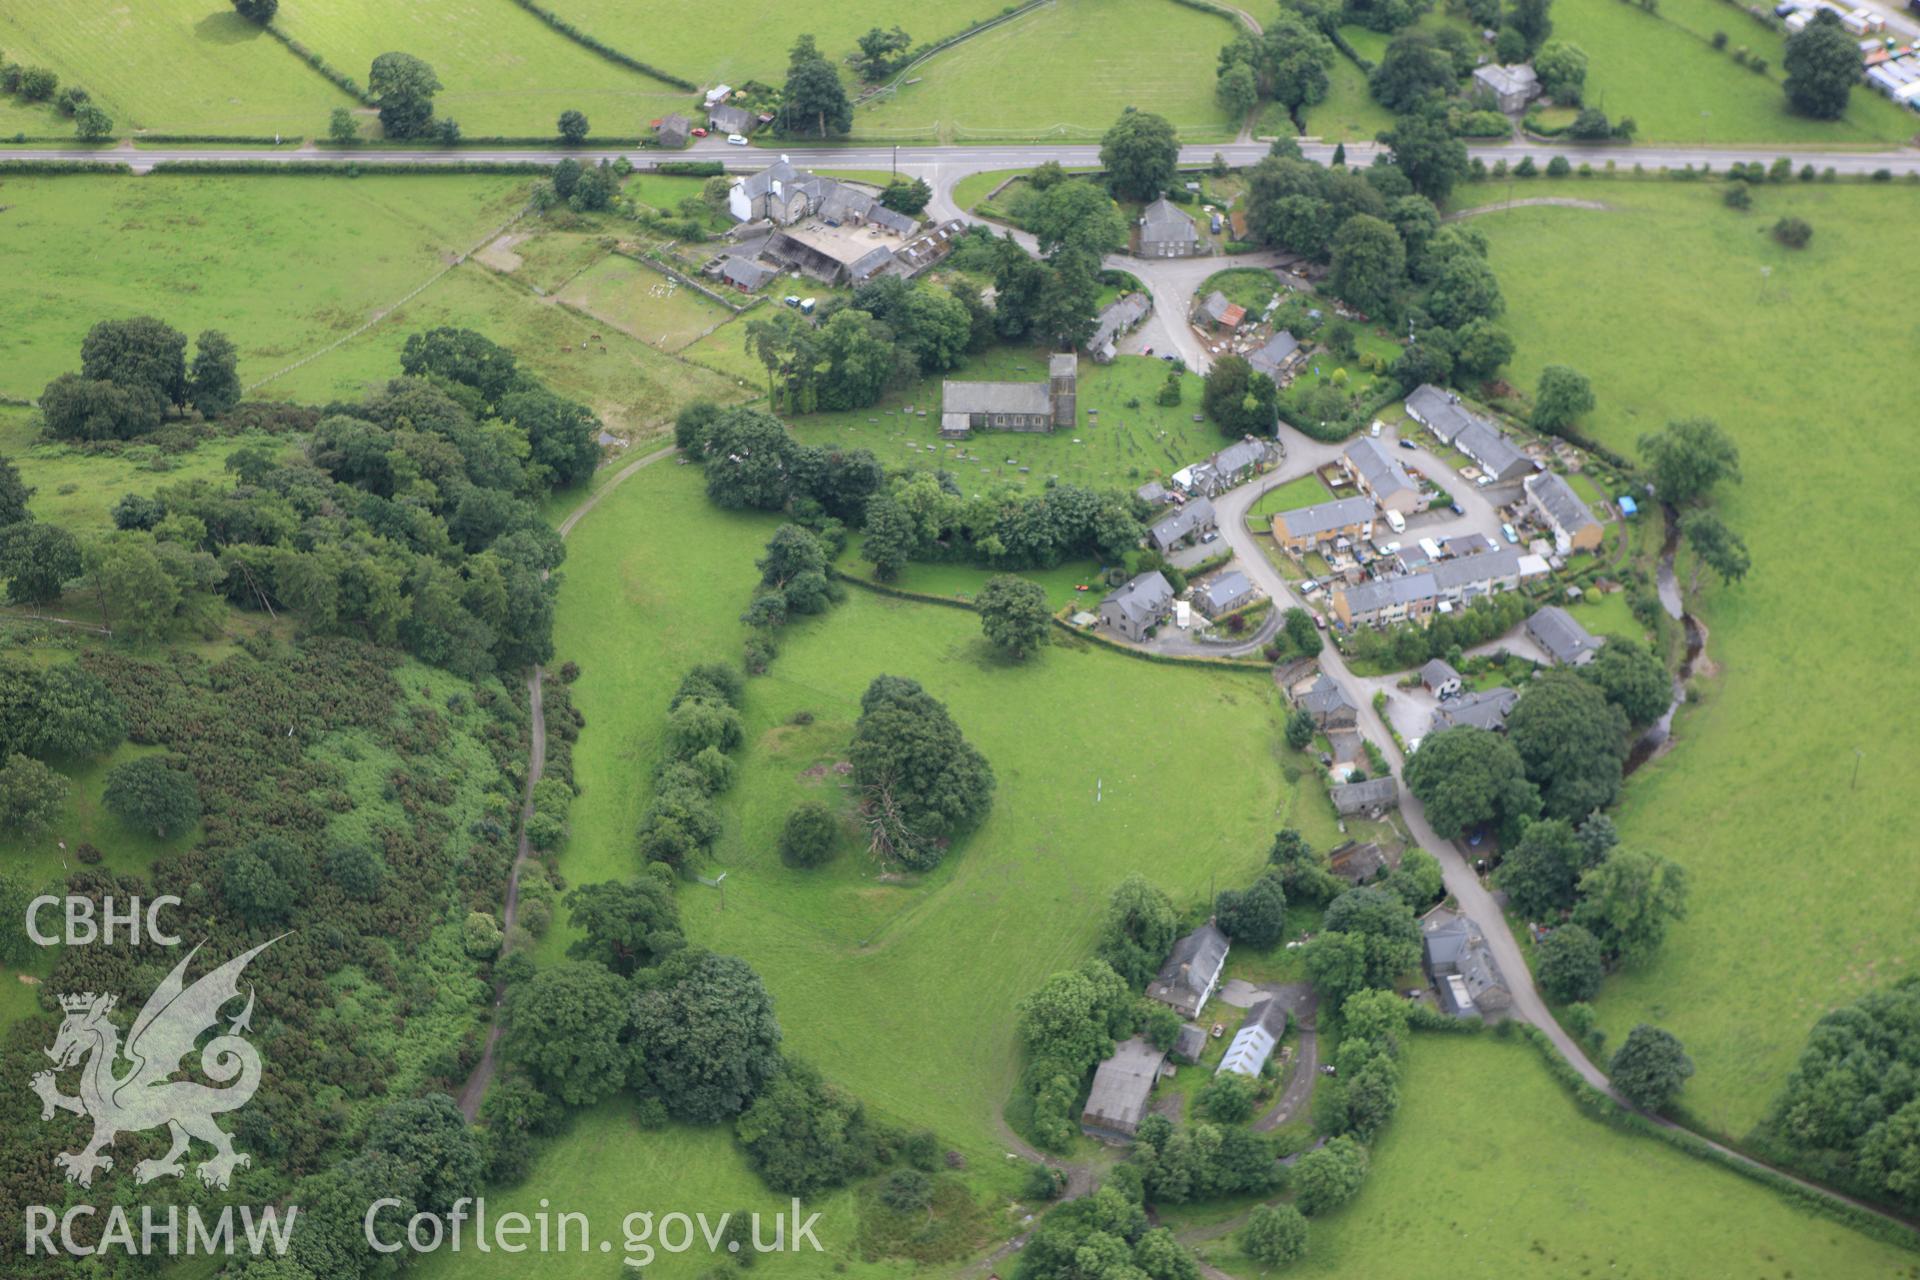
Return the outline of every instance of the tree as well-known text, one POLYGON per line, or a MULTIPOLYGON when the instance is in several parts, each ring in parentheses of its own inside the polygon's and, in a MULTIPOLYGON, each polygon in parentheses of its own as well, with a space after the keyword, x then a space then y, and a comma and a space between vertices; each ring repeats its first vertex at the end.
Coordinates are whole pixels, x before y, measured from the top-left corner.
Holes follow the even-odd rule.
POLYGON ((561 113, 557 121, 557 131, 562 142, 568 145, 577 145, 583 143, 588 136, 590 128, 588 117, 582 112, 576 109, 569 109, 561 113))
POLYGON ((1700 416, 1669 422, 1662 431, 1641 436, 1639 449, 1659 500, 1677 508, 1707 499, 1715 485, 1724 480, 1741 481, 1738 445, 1712 420, 1700 416))
POLYGON ((1553 930, 1536 948, 1535 973, 1550 999, 1563 1003, 1591 1000, 1599 992, 1604 974, 1603 947, 1590 931, 1577 924, 1567 924, 1553 930))
POLYGON ((1580 103, 1588 64, 1587 56, 1579 46, 1560 40, 1551 40, 1542 45, 1534 56, 1533 65, 1543 91, 1562 106, 1576 106, 1580 103))
POLYGON ((1392 129, 1378 136, 1391 149, 1394 164, 1407 177, 1415 192, 1435 202, 1443 203, 1456 185, 1468 178, 1470 166, 1465 143, 1451 132, 1444 112, 1437 109, 1399 116, 1392 129))
POLYGON ((1592 661, 1576 669, 1581 677, 1601 689, 1607 700, 1620 708, 1631 726, 1639 727, 1651 724, 1663 714, 1673 699, 1673 681, 1664 663, 1641 642, 1630 638, 1607 637, 1592 661))
POLYGON ((1254 1205, 1239 1236, 1240 1247, 1247 1255, 1270 1266, 1282 1267, 1306 1257, 1308 1249, 1308 1224, 1299 1210, 1290 1205, 1254 1205))
POLYGON ((97 756, 112 750, 126 735, 123 707, 105 683, 73 661, 54 666, 38 677, 32 697, 32 722, 23 740, 26 750, 37 757, 71 758, 97 756))
POLYGON ((1511 336, 1487 319, 1474 319, 1458 330, 1453 373, 1457 385, 1467 386, 1477 381, 1491 380, 1511 359, 1515 350, 1515 343, 1511 336))
POLYGON ((1701 568, 1711 568, 1726 586, 1743 578, 1751 567, 1751 559, 1743 539, 1731 531, 1714 511, 1701 509, 1689 512, 1682 520, 1681 532, 1694 553, 1695 561, 1688 588, 1689 596, 1697 594, 1701 568))
POLYGON ((219 863, 221 897, 249 926, 262 927, 283 922, 308 889, 307 862, 299 847, 284 837, 265 834, 230 852, 219 863))
POLYGON ((803 801, 790 810, 781 833, 779 847, 782 858, 791 866, 809 868, 823 864, 831 855, 838 836, 838 823, 829 807, 819 801, 803 801))
POLYGON ((1233 62, 1220 67, 1216 84, 1216 100, 1225 112, 1236 119, 1246 117, 1259 103, 1258 87, 1252 68, 1242 62, 1233 62))
POLYGON ((1219 1124, 1239 1124, 1252 1116, 1255 1102, 1253 1080, 1236 1072, 1215 1072, 1195 1099, 1200 1113, 1219 1124))
POLYGON ((1215 906, 1215 912, 1220 928, 1237 943, 1260 949, 1272 948, 1285 933, 1285 888, 1281 876, 1270 871, 1260 876, 1246 890, 1227 890, 1219 893, 1215 906))
POLYGON ((1179 144, 1174 126, 1161 116, 1128 108, 1102 138, 1100 162, 1116 195, 1142 201, 1151 201, 1172 185, 1177 167, 1179 144))
POLYGON ((1143 988, 1155 975, 1180 932, 1180 921, 1165 893, 1137 873, 1125 877, 1111 893, 1098 948, 1098 955, 1133 988, 1143 988))
POLYGON ((1538 380, 1531 422, 1539 430, 1558 433, 1594 408, 1595 401, 1588 378, 1567 366, 1552 364, 1544 367, 1538 380))
POLYGON ((569 921, 583 935, 568 946, 568 957, 596 963, 623 977, 657 962, 683 945, 672 881, 657 865, 628 880, 593 883, 572 889, 565 898, 569 921))
MULTIPOLYGON (((859 1100, 823 1080, 810 1066, 789 1060, 784 1068, 735 1123, 735 1133, 757 1171, 771 1188, 784 1195, 811 1197, 871 1171, 875 1161, 874 1139, 859 1100)), ((902 1170, 922 1178, 927 1176, 917 1170, 902 1170)))
POLYGON ((1574 913, 1575 921, 1593 933, 1608 954, 1627 964, 1645 958, 1659 947, 1671 922, 1685 917, 1688 885, 1683 868, 1654 853, 1617 848, 1601 863, 1583 875, 1579 884, 1580 901, 1574 913))
POLYGON ((1796 249, 1804 248, 1810 241, 1813 231, 1810 225, 1803 219, 1792 216, 1784 216, 1777 220, 1771 230, 1774 239, 1785 247, 1796 249))
POLYGON ((642 1052, 631 1038, 628 985, 616 974, 599 964, 568 960, 537 972, 531 980, 508 991, 502 1055, 526 1071, 547 1094, 571 1106, 590 1106, 623 1088, 638 1068, 642 1052))
POLYGON ((1311 744, 1317 731, 1312 715, 1304 709, 1298 709, 1288 716, 1285 728, 1285 738, 1288 746, 1297 751, 1303 751, 1311 744))
POLYGON ((442 87, 432 67, 423 60, 402 52, 388 52, 377 56, 370 66, 367 87, 387 137, 399 139, 419 137, 428 133, 433 123, 433 97, 442 87))
POLYGON ((1508 717, 1506 736, 1525 764, 1528 778, 1540 789, 1543 815, 1574 820, 1610 806, 1618 796, 1627 750, 1627 717, 1599 688, 1570 671, 1557 670, 1530 684, 1508 717))
POLYGON ((198 790, 191 777, 168 757, 150 754, 114 767, 108 774, 102 800, 110 812, 132 826, 151 831, 156 838, 167 839, 187 830, 198 820, 201 810, 198 790))
POLYGON ((981 614, 982 630, 989 642, 1015 658, 1023 658, 1044 643, 1051 629, 1052 615, 1044 589, 1030 580, 1012 575, 998 575, 988 580, 975 602, 981 614))
POLYGON ((361 844, 342 844, 330 850, 324 859, 324 869, 328 878, 350 897, 369 902, 378 897, 385 885, 387 872, 384 862, 371 848, 361 844))
POLYGON ((880 202, 885 207, 904 214, 917 215, 924 210, 932 197, 932 189, 924 178, 915 177, 910 179, 897 179, 891 182, 882 190, 880 202))
POLYGON ((1512 0, 1508 15, 1508 22, 1525 39, 1528 52, 1539 50, 1553 29, 1549 12, 1551 0, 1512 0))
MULTIPOLYGON (((1300 653, 1309 655, 1318 653, 1321 647, 1320 634, 1311 614, 1305 608, 1291 607, 1283 615, 1282 630, 1292 647, 1300 653)), ((1289 742, 1298 749, 1305 744, 1292 744, 1291 721, 1289 727, 1289 742)))
POLYGON ((112 137, 116 124, 111 116, 100 106, 91 102, 80 104, 74 114, 77 137, 87 141, 97 141, 112 137))
POLYGON ((96 323, 83 339, 81 376, 87 379, 111 382, 131 392, 144 392, 157 396, 165 407, 183 402, 187 389, 185 357, 186 335, 154 317, 142 316, 123 320, 109 320, 96 323))
MULTIPOLYGON (((1362 985, 1371 988, 1391 988, 1398 976, 1418 963, 1421 945, 1420 927, 1410 907, 1396 894, 1382 887, 1366 886, 1345 890, 1329 905, 1322 925, 1328 934, 1336 933, 1359 938, 1363 944, 1362 985)), ((1352 992, 1344 992, 1338 998, 1342 1001, 1352 992)))
POLYGON ((816 53, 812 56, 797 56, 790 66, 780 111, 780 126, 783 132, 794 135, 824 138, 848 133, 852 123, 852 108, 835 66, 816 53))
POLYGON ((1341 1136, 1329 1140, 1325 1146, 1302 1155, 1294 1168, 1292 1182, 1299 1211, 1309 1217, 1316 1216, 1345 1202, 1357 1192, 1364 1181, 1368 1166, 1368 1150, 1351 1137, 1341 1136))
POLYGON ((1674 1101, 1685 1082, 1694 1073, 1694 1066, 1677 1038, 1665 1031, 1647 1024, 1641 1024, 1634 1027, 1609 1063, 1608 1072, 1614 1086, 1638 1107, 1655 1113, 1664 1110, 1674 1101))
POLYGON ((1529 920, 1549 919, 1574 903, 1580 877, 1594 865, 1571 823, 1559 818, 1530 823, 1517 843, 1505 851, 1493 878, 1496 886, 1507 893, 1512 906, 1529 920))
POLYGON ((196 350, 186 388, 186 398, 205 418, 219 418, 231 410, 240 400, 242 389, 237 370, 237 348, 225 334, 215 330, 205 330, 196 339, 196 350))
POLYGON ((1504 303, 1498 283, 1490 266, 1479 256, 1462 254, 1455 257, 1444 266, 1428 291, 1425 307, 1434 320, 1450 329, 1458 329, 1470 323, 1494 318, 1504 310, 1504 303))
POLYGON ((1294 900, 1327 900, 1345 888, 1344 883, 1332 875, 1324 854, 1317 851, 1294 829, 1284 829, 1276 833, 1269 851, 1269 863, 1280 877, 1285 892, 1294 900))
POLYGON ((337 146, 347 146, 357 142, 359 138, 358 126, 351 110, 345 107, 335 107, 330 115, 328 130, 329 139, 337 146))
POLYGON ((866 533, 862 548, 862 557, 874 566, 875 576, 882 581, 892 581, 905 566, 918 546, 918 529, 911 514, 897 501, 890 497, 877 496, 869 503, 866 533))
POLYGON ((1427 737, 1407 763, 1404 777, 1410 790, 1426 807, 1426 817, 1443 838, 1453 839, 1470 829, 1493 824, 1510 835, 1540 812, 1539 789, 1528 779, 1525 763, 1507 737, 1464 724, 1427 737))
POLYGON ((0 454, 0 529, 30 520, 29 502, 36 489, 23 481, 16 466, 10 458, 0 454))
POLYGON ((1371 313, 1386 310, 1405 282, 1406 262, 1404 246, 1392 225, 1381 219, 1365 214, 1356 214, 1340 226, 1333 240, 1331 285, 1335 293, 1356 307, 1371 313))
POLYGON ((66 583, 80 576, 83 567, 79 544, 64 528, 39 522, 22 522, 0 528, 0 578, 6 579, 6 598, 10 604, 47 605, 59 598, 66 583))
POLYGON ((1202 410, 1225 434, 1236 439, 1249 434, 1272 435, 1278 420, 1277 387, 1265 374, 1255 371, 1245 358, 1237 355, 1223 355, 1214 361, 1203 381, 1202 410))
POLYGON ((618 192, 619 178, 610 165, 604 161, 591 167, 583 167, 568 199, 568 207, 576 212, 591 212, 609 208, 618 192))
POLYGON ((1783 88, 1794 111, 1816 119, 1839 119, 1846 110, 1850 89, 1861 77, 1862 55, 1855 38, 1841 24, 1837 13, 1819 9, 1803 29, 1788 36, 1783 63, 1786 74, 1783 88))
POLYGON ((1106 962, 1094 958, 1077 969, 1057 972, 1019 1002, 1017 1032, 1030 1056, 1056 1064, 1072 1077, 1076 1094, 1080 1076, 1112 1052, 1115 1036, 1131 1033, 1138 998, 1131 987, 1106 962))
POLYGON ((1049 259, 1064 251, 1086 255, 1096 264, 1101 256, 1126 244, 1127 222, 1109 194, 1103 188, 1083 179, 1073 179, 1050 186, 1023 201, 1019 209, 1022 225, 1035 236, 1041 254, 1049 259))
MULTIPOLYGON (((0 768, 0 830, 13 837, 35 833, 50 825, 60 816, 69 790, 68 780, 41 762, 16 751, 8 755, 0 768)), ((9 928, 18 928, 17 922, 9 922, 9 928)))
POLYGON ((897 25, 889 30, 874 27, 858 39, 854 65, 866 82, 875 83, 886 80, 900 68, 904 61, 904 56, 912 47, 911 36, 897 25))
POLYGON ((675 953, 657 967, 635 976, 640 988, 633 1001, 634 1043, 645 1047, 644 1077, 672 1117, 694 1123, 710 1123, 740 1114, 780 1070, 780 1029, 762 981, 743 960, 689 948, 675 953))
POLYGON ((53 97, 58 87, 59 79, 56 73, 44 67, 30 67, 22 69, 17 85, 17 92, 28 102, 45 101, 53 97))
POLYGON ((233 6, 241 16, 262 26, 266 25, 272 21, 276 14, 279 0, 233 0, 233 6))
POLYGON ((1458 83, 1458 75, 1451 54, 1439 46, 1431 35, 1422 30, 1399 35, 1389 43, 1379 63, 1369 74, 1368 87, 1374 99, 1395 114, 1410 112, 1430 101, 1452 95, 1458 83))

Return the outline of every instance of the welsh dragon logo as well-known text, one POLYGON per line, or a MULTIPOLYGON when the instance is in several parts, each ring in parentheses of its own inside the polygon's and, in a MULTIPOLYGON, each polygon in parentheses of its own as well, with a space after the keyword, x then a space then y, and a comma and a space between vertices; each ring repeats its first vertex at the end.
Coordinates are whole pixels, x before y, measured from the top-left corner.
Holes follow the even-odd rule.
POLYGON ((52 1119, 57 1108, 93 1118, 96 1128, 83 1151, 54 1156, 68 1180, 89 1187, 97 1170, 111 1170, 114 1161, 102 1152, 121 1134, 167 1126, 173 1145, 162 1159, 140 1161, 134 1169, 137 1184, 184 1174, 183 1158, 194 1138, 215 1148, 216 1155, 197 1166, 198 1177, 211 1188, 226 1189, 234 1169, 251 1165, 250 1156, 234 1151, 231 1135, 215 1124, 215 1116, 245 1106, 258 1088, 262 1066, 258 1051, 240 1035, 249 1029, 255 999, 249 985, 245 1006, 226 1029, 199 1049, 200 1071, 224 1089, 174 1078, 202 1034, 217 1024, 222 1006, 239 997, 239 978, 248 963, 276 939, 243 953, 186 986, 183 976, 198 946, 179 962, 149 998, 130 1028, 124 1048, 108 1015, 115 1006, 114 996, 89 993, 60 996, 65 1016, 52 1047, 45 1051, 56 1067, 33 1075, 31 1085, 43 1102, 42 1121, 52 1119), (59 1093, 54 1074, 83 1062, 77 1098, 59 1093), (122 1057, 129 1065, 123 1073, 115 1073, 122 1057))

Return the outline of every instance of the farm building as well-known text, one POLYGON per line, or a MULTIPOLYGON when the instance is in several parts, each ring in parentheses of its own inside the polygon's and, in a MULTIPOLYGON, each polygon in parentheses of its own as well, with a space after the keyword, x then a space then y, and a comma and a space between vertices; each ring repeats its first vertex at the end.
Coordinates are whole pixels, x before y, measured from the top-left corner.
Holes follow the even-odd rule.
POLYGON ((1473 88, 1492 99, 1497 110, 1509 114, 1521 111, 1542 91, 1535 70, 1529 63, 1507 65, 1491 64, 1478 67, 1473 73, 1473 88))
POLYGON ((1340 499, 1280 513, 1274 517, 1272 527, 1273 537, 1283 550, 1295 555, 1305 554, 1322 543, 1343 537, 1356 540, 1371 537, 1375 507, 1366 498, 1354 497, 1340 499))
POLYGON ((655 138, 659 146, 670 149, 683 149, 690 143, 692 125, 688 118, 679 114, 672 114, 659 121, 655 128, 655 138))
POLYGON ((1050 356, 1047 382, 943 381, 940 436, 952 439, 965 439, 976 430, 996 430, 1047 434, 1060 427, 1072 428, 1075 420, 1077 389, 1077 356, 1067 353, 1050 356))
POLYGON ((1210 997, 1217 983, 1230 947, 1229 939, 1210 919, 1206 924, 1177 940, 1155 979, 1146 989, 1146 996, 1169 1006, 1184 1017, 1196 1017, 1210 997))
POLYGON ((1530 616, 1525 625, 1526 632, 1547 654, 1556 665, 1579 666, 1591 662, 1601 643, 1564 609, 1556 605, 1543 606, 1530 616))
POLYGON ((1528 476, 1524 485, 1529 507, 1554 535, 1557 552, 1563 556, 1578 551, 1590 551, 1600 547, 1604 531, 1585 503, 1562 476, 1549 470, 1528 476))
POLYGON ((1330 872, 1351 884, 1356 885, 1371 882, 1394 867, 1394 861, 1377 843, 1349 841, 1329 851, 1328 859, 1330 872))
POLYGON ((1501 972, 1479 927, 1469 917, 1438 907, 1422 919, 1423 967, 1434 987, 1442 1010, 1455 1017, 1496 1014, 1511 1008, 1512 999, 1501 972))
POLYGON ((1353 727, 1357 722, 1358 706, 1342 685, 1323 671, 1309 687, 1296 698, 1296 706, 1310 715, 1319 730, 1353 727))
POLYGON ((1257 1079, 1284 1034, 1288 1016, 1277 1000, 1270 998, 1257 1003, 1249 1009, 1246 1019, 1235 1035, 1216 1070, 1216 1074, 1237 1074, 1257 1079))
POLYGON ((1217 331, 1224 330, 1230 332, 1238 329, 1245 319, 1245 308, 1230 301, 1222 291, 1214 290, 1204 299, 1198 308, 1198 318, 1204 321, 1217 331))
POLYGON ((1143 292, 1133 292, 1118 299, 1099 312, 1093 335, 1087 341, 1086 348, 1095 362, 1102 364, 1110 363, 1117 356, 1117 340, 1142 322, 1150 312, 1152 305, 1150 296, 1143 292))
POLYGON ((1148 530, 1147 540, 1155 550, 1164 553, 1186 541, 1200 537, 1216 528, 1215 512, 1211 503, 1204 497, 1195 497, 1154 523, 1148 530))
POLYGON ((1252 602, 1255 595, 1253 584, 1243 572, 1231 570, 1216 577, 1200 594, 1198 602, 1201 611, 1211 618, 1216 618, 1252 602))
POLYGON ((1500 686, 1485 691, 1462 694, 1443 703, 1433 714, 1430 732, 1437 733, 1449 728, 1465 725, 1495 732, 1504 731, 1507 717, 1518 700, 1519 694, 1510 687, 1500 686))
POLYGON ((1113 1139, 1131 1139, 1146 1115, 1147 1104, 1167 1055, 1139 1036, 1117 1043, 1113 1054, 1098 1065, 1081 1120, 1082 1130, 1090 1136, 1113 1139))
POLYGON ((1362 436, 1349 445, 1345 454, 1346 465, 1355 478, 1360 492, 1370 497, 1384 510, 1392 510, 1404 516, 1420 511, 1424 505, 1419 488, 1400 461, 1372 437, 1362 436))
POLYGON ((1283 383, 1287 376, 1306 358, 1306 350, 1288 330, 1278 330, 1262 346, 1245 357, 1254 371, 1265 375, 1277 384, 1283 383))
POLYGON ((1190 1064, 1197 1063, 1204 1054, 1208 1036, 1204 1029, 1191 1023, 1183 1023, 1178 1033, 1170 1056, 1190 1064))
POLYGON ((774 268, 739 256, 728 256, 722 264, 719 271, 720 278, 741 291, 751 293, 757 291, 779 274, 774 268))
POLYGON ((1148 631, 1159 624, 1171 612, 1173 597, 1171 586, 1161 573, 1154 571, 1138 575, 1106 596, 1098 607, 1099 622, 1129 640, 1137 642, 1144 640, 1148 631))
POLYGON ((1193 219, 1163 196, 1146 207, 1139 220, 1138 237, 1138 255, 1147 258, 1167 258, 1193 256, 1199 251, 1199 236, 1193 219))
POLYGON ((1398 801, 1398 786, 1392 777, 1377 777, 1358 782, 1342 783, 1331 788, 1330 796, 1337 814, 1344 818, 1381 811, 1396 806, 1398 801))
POLYGON ((1435 658, 1426 663, 1420 670, 1420 679, 1423 686, 1436 697, 1444 699, 1461 692, 1462 682, 1459 672, 1443 659, 1435 658))

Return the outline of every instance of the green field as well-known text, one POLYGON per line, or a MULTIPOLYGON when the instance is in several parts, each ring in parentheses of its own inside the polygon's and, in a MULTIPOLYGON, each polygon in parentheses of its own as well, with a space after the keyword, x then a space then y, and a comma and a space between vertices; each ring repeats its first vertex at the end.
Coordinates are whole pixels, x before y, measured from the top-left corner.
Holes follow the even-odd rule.
POLYGON ((938 138, 955 141, 988 141, 998 138, 1098 138, 1128 106, 1165 115, 1189 141, 1232 137, 1235 126, 1213 100, 1215 56, 1233 33, 1225 20, 1160 0, 1061 0, 972 38, 915 69, 919 82, 854 115, 856 137, 938 138))
POLYGON ((1249 516, 1269 518, 1280 513, 1331 501, 1335 496, 1316 474, 1308 474, 1277 486, 1262 494, 1249 509, 1249 516))
POLYGON ((1330 85, 1327 99, 1304 110, 1304 134, 1328 141, 1371 141, 1379 133, 1393 126, 1393 115, 1373 100, 1368 89, 1366 73, 1342 55, 1328 68, 1330 85))
POLYGON ((733 312, 653 269, 625 256, 609 256, 575 277, 558 296, 562 302, 582 310, 663 351, 678 352, 733 318, 733 312))
POLYGON ((951 469, 966 483, 1039 487, 1050 475, 1075 484, 1131 489, 1210 456, 1228 443, 1210 423, 1191 421, 1200 406, 1200 378, 1185 376, 1182 405, 1158 406, 1153 399, 1165 381, 1168 365, 1154 357, 1121 356, 1111 365, 1099 366, 1083 356, 1079 363, 1079 428, 1047 435, 983 432, 958 445, 938 440, 937 426, 942 378, 1025 381, 1045 378, 1045 354, 1031 349, 996 349, 974 357, 959 371, 919 378, 888 394, 872 409, 842 413, 818 413, 787 419, 795 435, 807 443, 871 448, 887 467, 951 469), (916 414, 910 421, 904 415, 910 405, 916 414))
MULTIPOLYGON (((132 5, 11 4, 0 12, 0 47, 12 61, 53 68, 65 84, 82 84, 114 119, 122 135, 138 129, 175 133, 322 135, 332 108, 359 104, 226 4, 197 0, 144 0, 132 5)), ((0 130, 63 135, 72 133, 72 122, 48 112, 38 124, 9 107, 0 107, 0 130)), ((348 73, 364 80, 366 66, 351 67, 348 73)))
MULTIPOLYGON (((375 0, 314 0, 284 7, 277 20, 288 33, 364 85, 374 57, 400 49, 430 63, 443 86, 435 101, 436 114, 456 118, 468 136, 553 136, 561 111, 581 109, 600 134, 630 137, 647 132, 648 121, 687 106, 689 95, 649 76, 615 64, 566 37, 518 6, 498 0, 421 0, 405 5, 380 4, 375 0)), ((644 44, 628 52, 644 61, 650 57, 644 44)), ((316 117, 310 131, 320 133, 326 120, 316 117)))
POLYGON ((1908 710, 1920 697, 1911 651, 1913 612, 1901 596, 1888 597, 1885 563, 1873 549, 1902 542, 1897 514, 1920 456, 1920 443, 1886 397, 1888 370, 1915 346, 1914 317, 1886 301, 1886 265, 1920 249, 1910 188, 1821 184, 1760 187, 1749 215, 1723 209, 1713 185, 1623 181, 1538 187, 1605 197, 1611 212, 1532 207, 1477 217, 1508 302, 1507 324, 1519 343, 1509 380, 1531 387, 1544 363, 1568 362, 1591 377, 1599 404, 1584 429, 1621 451, 1672 417, 1713 416, 1741 443, 1746 480, 1720 498, 1728 522, 1748 540, 1755 566, 1744 584, 1703 589, 1714 675, 1696 681, 1703 697, 1681 717, 1674 751, 1635 777, 1617 816, 1625 838, 1683 862, 1692 881, 1691 911, 1650 966, 1614 978, 1598 1004, 1614 1042, 1639 1020, 1661 1023, 1683 1039, 1699 1067, 1685 1100, 1706 1125, 1739 1136, 1758 1120, 1819 1014, 1914 969, 1920 894, 1910 800, 1920 782, 1908 710), (1811 247, 1796 254, 1777 247, 1764 229, 1782 213, 1805 217, 1816 230, 1811 247))
POLYGON ((1713 0, 1662 0, 1657 16, 1616 0, 1563 0, 1554 7, 1554 36, 1578 44, 1589 56, 1585 100, 1615 118, 1633 116, 1639 141, 1708 144, 1800 143, 1843 147, 1901 143, 1920 131, 1920 118, 1862 87, 1854 90, 1846 119, 1836 122, 1815 121, 1790 113, 1780 84, 1785 40, 1747 17, 1744 12, 1713 0), (1764 76, 1733 62, 1731 49, 1743 45, 1770 63, 1764 76), (1716 30, 1728 34, 1728 52, 1716 52, 1707 41, 1716 30))
MULTIPOLYGON (((1622 1280, 1664 1280, 1669 1277, 1898 1277, 1912 1274, 1914 1255, 1803 1212, 1772 1191, 1648 1138, 1627 1135, 1581 1115, 1527 1045, 1517 1041, 1417 1035, 1403 1061, 1400 1110, 1374 1148, 1368 1181, 1352 1203, 1312 1222, 1309 1255, 1283 1274, 1394 1280, 1477 1280, 1487 1276, 1616 1277, 1622 1280)), ((1213 1262, 1235 1276, 1252 1278, 1266 1271, 1223 1239, 1204 1247, 1213 1262)))

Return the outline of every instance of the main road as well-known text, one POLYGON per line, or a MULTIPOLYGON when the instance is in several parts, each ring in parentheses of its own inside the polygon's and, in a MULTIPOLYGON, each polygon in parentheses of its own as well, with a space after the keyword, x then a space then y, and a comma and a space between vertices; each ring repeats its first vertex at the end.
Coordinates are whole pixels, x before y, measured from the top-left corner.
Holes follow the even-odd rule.
MULTIPOLYGON (((279 149, 210 146, 26 148, 0 146, 0 162, 73 161, 128 165, 139 173, 162 163, 207 161, 279 164, 353 163, 368 167, 388 165, 549 164, 568 157, 589 161, 623 155, 642 170, 664 160, 713 159, 743 170, 762 166, 781 153, 802 166, 850 169, 897 169, 941 186, 974 172, 1026 169, 1051 160, 1070 167, 1099 165, 1099 146, 1092 144, 931 145, 899 146, 852 143, 831 147, 739 148, 708 138, 683 151, 522 146, 438 148, 334 148, 313 146, 279 149)), ((1768 163, 1785 154, 1796 167, 1807 164, 1860 176, 1883 168, 1897 174, 1920 173, 1920 150, 1834 151, 1792 146, 1737 148, 1654 144, 1635 146, 1526 141, 1468 148, 1469 154, 1491 164, 1504 158, 1511 164, 1530 156, 1540 165, 1557 155, 1603 167, 1608 161, 1625 170, 1637 164, 1651 170, 1707 164, 1720 171, 1734 163, 1768 163)), ((1181 164, 1202 167, 1218 155, 1234 166, 1252 164, 1269 153, 1267 143, 1236 142, 1182 147, 1181 164)), ((1347 163, 1365 166, 1385 148, 1379 143, 1357 142, 1345 145, 1347 163)), ((1300 146, 1306 158, 1325 163, 1332 157, 1334 145, 1308 141, 1300 146)))

